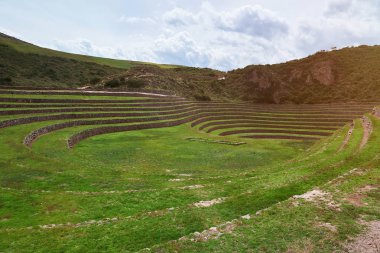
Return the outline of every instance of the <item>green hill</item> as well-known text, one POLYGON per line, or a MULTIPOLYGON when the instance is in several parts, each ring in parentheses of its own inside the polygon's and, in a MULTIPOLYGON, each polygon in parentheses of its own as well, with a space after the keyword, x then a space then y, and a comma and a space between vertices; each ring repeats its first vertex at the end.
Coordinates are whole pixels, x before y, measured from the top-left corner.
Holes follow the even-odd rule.
POLYGON ((216 98, 224 97, 225 95, 220 96, 213 90, 206 92, 210 95, 205 95, 209 81, 216 81, 219 72, 214 70, 193 68, 180 66, 111 59, 66 53, 39 47, 34 45, 0 33, 0 85, 41 87, 42 86, 67 88, 68 87, 93 86, 100 88, 137 88, 160 89, 169 90, 181 95, 191 98, 207 100, 211 97, 216 98))

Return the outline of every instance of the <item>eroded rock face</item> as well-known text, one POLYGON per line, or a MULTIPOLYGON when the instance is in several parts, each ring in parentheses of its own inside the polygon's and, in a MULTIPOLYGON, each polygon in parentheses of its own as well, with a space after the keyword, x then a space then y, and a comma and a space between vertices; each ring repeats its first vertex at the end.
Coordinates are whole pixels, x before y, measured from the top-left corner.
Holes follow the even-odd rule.
POLYGON ((311 69, 311 74, 312 78, 320 82, 321 84, 326 85, 328 86, 333 84, 335 80, 333 71, 332 67, 332 63, 329 61, 325 61, 323 62, 315 63, 311 69))
POLYGON ((293 80, 300 79, 302 77, 303 73, 303 71, 299 69, 293 69, 290 74, 289 77, 289 81, 292 82, 293 80))
POLYGON ((335 80, 335 78, 333 70, 333 65, 331 61, 325 61, 321 62, 318 62, 313 65, 308 69, 304 69, 304 70, 296 68, 291 71, 288 76, 288 82, 292 82, 296 80, 303 80, 306 84, 310 85, 314 83, 317 81, 322 84, 327 86, 330 85, 334 84, 335 80))
POLYGON ((250 76, 249 81, 258 85, 258 87, 263 89, 271 87, 271 83, 270 76, 266 73, 259 72, 258 70, 253 70, 250 74, 250 76))

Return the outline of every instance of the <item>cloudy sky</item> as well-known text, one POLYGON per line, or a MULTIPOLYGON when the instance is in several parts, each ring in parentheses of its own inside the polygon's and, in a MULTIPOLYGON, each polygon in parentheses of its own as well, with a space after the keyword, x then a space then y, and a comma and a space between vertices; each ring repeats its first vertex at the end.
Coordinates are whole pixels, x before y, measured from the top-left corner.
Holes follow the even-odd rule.
POLYGON ((271 64, 303 57, 322 49, 364 44, 371 45, 380 44, 380 0, 213 0, 206 1, 196 0, 53 0, 0 0, 0 32, 4 32, 41 46, 69 52, 106 57, 214 68, 222 70, 228 70, 252 64, 271 64))

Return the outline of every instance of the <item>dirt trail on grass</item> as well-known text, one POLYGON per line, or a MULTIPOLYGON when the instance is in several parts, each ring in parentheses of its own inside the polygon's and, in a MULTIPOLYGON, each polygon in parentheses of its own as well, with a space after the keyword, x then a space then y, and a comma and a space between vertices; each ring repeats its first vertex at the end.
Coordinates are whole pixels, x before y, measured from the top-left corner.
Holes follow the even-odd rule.
POLYGON ((376 118, 380 119, 380 107, 376 108, 377 107, 373 108, 373 113, 372 113, 376 118))
POLYGON ((114 93, 125 94, 127 95, 130 94, 134 94, 149 95, 161 97, 179 97, 174 95, 163 94, 151 92, 147 92, 129 91, 114 91, 98 90, 100 91, 92 90, 85 90, 86 87, 81 87, 83 88, 79 88, 76 90, 63 90, 65 91, 60 90, 56 90, 52 89, 53 90, 48 90, 46 91, 57 92, 75 92, 80 91, 84 93, 93 94, 100 94, 105 93, 103 94, 112 93, 110 94, 114 93))
POLYGON ((201 201, 193 204, 194 206, 199 208, 200 207, 209 207, 214 205, 217 204, 224 202, 225 198, 218 198, 216 199, 215 199, 207 201, 201 201))
POLYGON ((367 143, 372 132, 373 128, 371 120, 366 116, 363 116, 361 120, 363 128, 364 133, 363 136, 360 146, 360 149, 364 148, 364 147, 367 143))
POLYGON ((350 195, 346 198, 347 202, 357 207, 360 207, 368 205, 368 203, 366 203, 362 200, 367 196, 367 193, 373 190, 377 190, 378 188, 378 186, 372 185, 366 185, 366 186, 360 189, 356 192, 350 195))
POLYGON ((350 140, 354 129, 355 124, 353 121, 350 126, 350 129, 348 131, 345 139, 342 143, 339 149, 338 148, 338 152, 341 152, 346 146, 350 140))
POLYGON ((347 252, 356 253, 379 253, 380 251, 380 221, 373 221, 369 222, 362 222, 362 224, 367 226, 367 228, 365 232, 361 234, 348 244, 346 247, 347 252))
POLYGON ((337 211, 341 211, 340 206, 340 204, 335 202, 331 193, 330 192, 326 192, 317 188, 312 190, 301 195, 297 195, 293 196, 294 201, 293 202, 293 206, 297 206, 301 204, 296 200, 302 199, 308 202, 311 202, 320 205, 324 205, 330 209, 337 211))

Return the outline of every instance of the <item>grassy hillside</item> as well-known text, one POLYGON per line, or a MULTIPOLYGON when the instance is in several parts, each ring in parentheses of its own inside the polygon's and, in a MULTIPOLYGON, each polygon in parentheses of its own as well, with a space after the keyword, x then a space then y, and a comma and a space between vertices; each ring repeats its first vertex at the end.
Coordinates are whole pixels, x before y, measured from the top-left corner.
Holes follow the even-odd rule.
POLYGON ((225 97, 224 91, 220 90, 217 92, 209 87, 209 82, 214 82, 217 80, 219 71, 170 65, 149 63, 121 60, 117 60, 66 53, 39 47, 8 36, 4 34, 0 34, 0 85, 37 86, 72 87, 87 86, 93 86, 101 89, 106 88, 116 88, 120 89, 129 88, 160 89, 168 90, 189 98, 202 100, 217 99, 225 97))
POLYGON ((218 80, 224 73, 216 70, 201 68, 182 67, 166 69, 151 65, 140 65, 125 71, 119 74, 102 79, 96 84, 93 86, 104 88, 121 88, 125 87, 134 88, 159 89, 168 90, 176 94, 187 98, 206 101, 211 100, 222 100, 228 98, 228 90, 218 80))
POLYGON ((165 68, 178 67, 174 65, 158 64, 142 62, 137 61, 121 60, 105 58, 83 55, 67 53, 49 49, 40 47, 17 39, 12 37, 5 34, 0 33, 0 45, 7 45, 18 52, 22 53, 31 54, 35 54, 43 56, 57 57, 62 58, 71 59, 79 61, 95 63, 115 68, 128 69, 134 66, 141 64, 150 64, 159 66, 165 68))
POLYGON ((226 100, 233 101, 240 100, 261 103, 316 103, 358 101, 371 101, 380 99, 380 46, 364 46, 318 53, 303 59, 275 65, 253 65, 226 73, 210 69, 188 67, 110 59, 65 53, 35 46, 0 33, 0 85, 49 86, 73 87, 84 86, 91 86, 101 89, 116 88, 120 89, 131 88, 157 89, 168 90, 176 94, 187 98, 199 100, 226 100))

